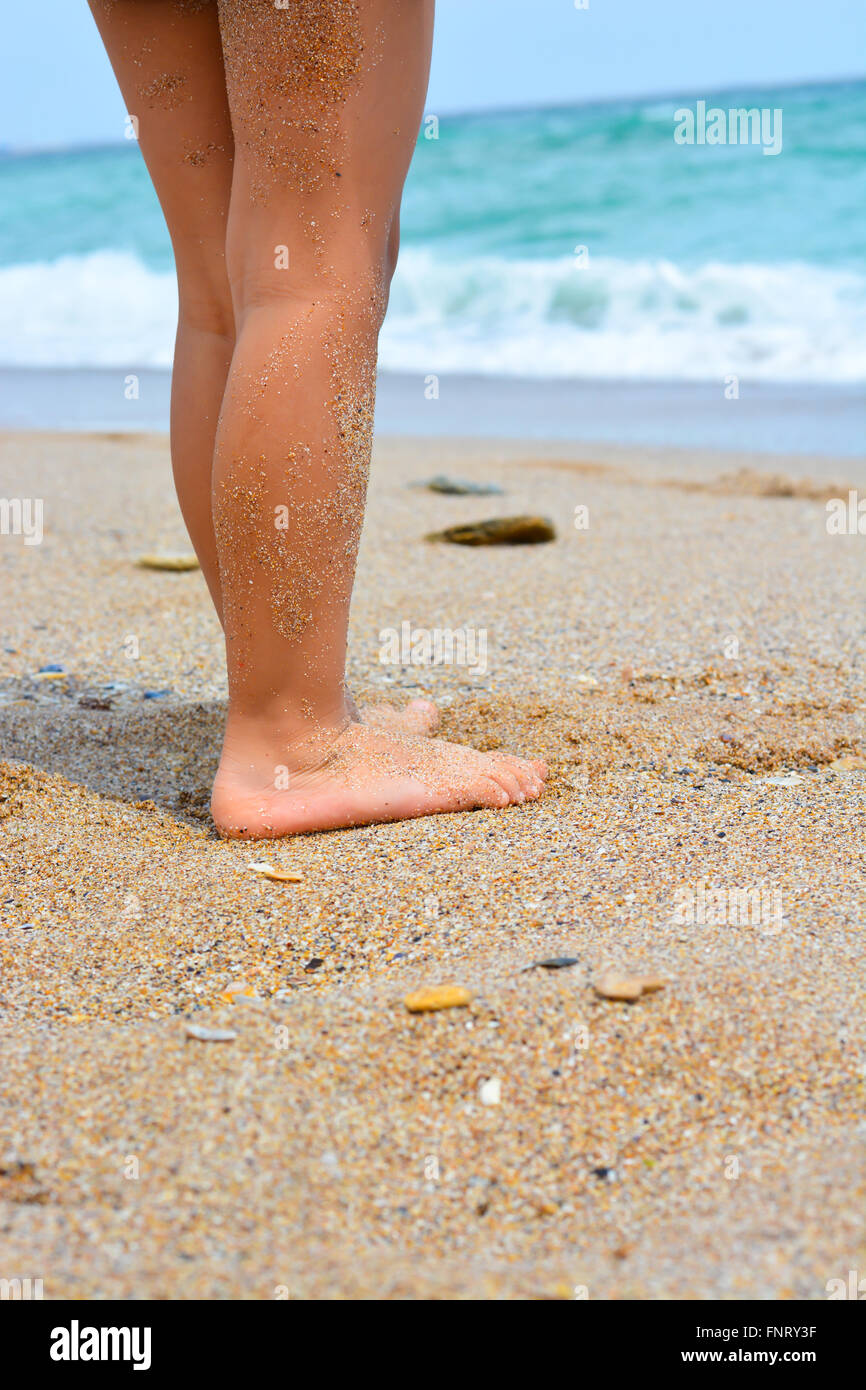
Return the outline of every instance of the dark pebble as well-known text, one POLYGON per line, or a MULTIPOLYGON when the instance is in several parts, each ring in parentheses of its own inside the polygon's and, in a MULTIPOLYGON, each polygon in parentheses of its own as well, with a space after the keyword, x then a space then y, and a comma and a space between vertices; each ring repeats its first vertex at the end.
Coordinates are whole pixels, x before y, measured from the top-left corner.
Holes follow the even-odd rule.
POLYGON ((535 516, 518 516, 492 519, 450 527, 441 532, 429 534, 426 539, 432 541, 444 541, 459 545, 472 546, 517 545, 536 544, 554 541, 556 534, 554 526, 547 518, 535 516))
POLYGON ((456 478, 451 478, 445 475, 438 475, 427 480, 420 485, 430 490, 441 494, 452 495, 501 495, 505 492, 502 487, 494 483, 477 483, 472 481, 456 478))
POLYGON ((579 963, 579 958, 575 957, 561 956, 563 957, 549 958, 536 961, 531 964, 527 969, 540 968, 551 970, 563 969, 570 967, 579 963))
POLYGON ((169 695, 172 693, 171 689, 163 689, 159 690, 143 691, 143 699, 152 699, 161 698, 169 695))
POLYGON ((64 671, 63 665, 55 664, 50 664, 39 668, 39 673, 60 673, 64 671))
POLYGON ((324 962, 323 958, 313 958, 305 965, 304 970, 307 972, 312 972, 318 970, 323 966, 324 962))

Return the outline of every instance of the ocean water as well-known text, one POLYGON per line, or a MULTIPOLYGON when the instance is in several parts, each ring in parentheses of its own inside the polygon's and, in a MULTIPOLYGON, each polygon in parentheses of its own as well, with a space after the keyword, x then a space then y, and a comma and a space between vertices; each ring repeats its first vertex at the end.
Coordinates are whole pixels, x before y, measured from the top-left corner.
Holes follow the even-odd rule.
MULTIPOLYGON (((452 372, 568 379, 721 381, 730 373, 745 381, 853 384, 866 380, 866 261, 863 230, 866 198, 866 84, 849 84, 704 94, 710 106, 782 109, 782 150, 767 156, 759 145, 678 145, 673 139, 676 109, 695 106, 695 97, 441 118, 435 139, 432 121, 423 125, 404 201, 402 253, 380 349, 383 368, 420 373, 452 372)), ((176 304, 170 245, 140 154, 131 146, 0 156, 0 366, 165 367, 171 360, 176 304)))

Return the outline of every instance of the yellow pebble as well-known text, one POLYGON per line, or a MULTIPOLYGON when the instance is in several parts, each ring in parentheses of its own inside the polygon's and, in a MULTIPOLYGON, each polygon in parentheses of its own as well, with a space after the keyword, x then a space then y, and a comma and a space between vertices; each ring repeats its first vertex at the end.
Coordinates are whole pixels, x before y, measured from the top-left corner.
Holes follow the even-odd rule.
POLYGON ((199 565, 198 559, 194 554, 186 553, 175 553, 159 554, 149 553, 139 556, 137 563, 139 567, 161 570, 180 571, 188 571, 198 569, 199 565))
POLYGON ((457 1007, 464 1007, 469 1004, 472 995, 463 986, 433 986, 422 989, 405 996, 404 1003, 407 1009, 412 1013, 432 1011, 457 1007))

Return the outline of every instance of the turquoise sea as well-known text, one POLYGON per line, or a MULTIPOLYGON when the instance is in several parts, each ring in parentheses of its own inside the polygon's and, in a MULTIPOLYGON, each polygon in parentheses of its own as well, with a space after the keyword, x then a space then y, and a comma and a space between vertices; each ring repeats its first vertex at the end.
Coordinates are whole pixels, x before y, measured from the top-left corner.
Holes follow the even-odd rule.
MULTIPOLYGON (((718 381, 728 374, 764 382, 856 383, 866 378, 866 266, 863 211, 866 201, 866 84, 846 84, 703 94, 709 106, 781 109, 782 149, 766 156, 759 145, 677 145, 674 112, 697 102, 691 96, 442 118, 423 124, 404 204, 402 254, 381 347, 382 367, 410 371, 594 379, 718 381)), ((114 147, 0 155, 0 366, 168 366, 171 357, 176 304, 169 241, 135 143, 114 147)))

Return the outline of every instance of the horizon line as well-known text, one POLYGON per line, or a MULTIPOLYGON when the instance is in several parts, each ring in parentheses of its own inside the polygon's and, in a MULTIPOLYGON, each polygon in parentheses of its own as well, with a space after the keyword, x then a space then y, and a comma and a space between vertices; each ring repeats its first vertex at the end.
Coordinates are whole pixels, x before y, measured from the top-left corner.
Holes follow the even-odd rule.
MULTIPOLYGON (((696 100, 741 92, 785 91, 862 85, 866 84, 866 73, 843 77, 802 79, 752 84, 736 83, 708 90, 698 91, 669 90, 664 92, 647 92, 640 94, 524 104, 447 111, 438 113, 425 109, 424 116, 435 115, 462 120, 525 114, 532 112, 551 112, 653 102, 696 100)), ((16 145, 0 142, 0 159, 55 154, 98 152, 137 146, 137 140, 90 140, 70 145, 16 145)))

